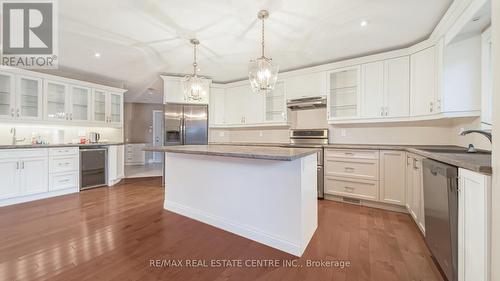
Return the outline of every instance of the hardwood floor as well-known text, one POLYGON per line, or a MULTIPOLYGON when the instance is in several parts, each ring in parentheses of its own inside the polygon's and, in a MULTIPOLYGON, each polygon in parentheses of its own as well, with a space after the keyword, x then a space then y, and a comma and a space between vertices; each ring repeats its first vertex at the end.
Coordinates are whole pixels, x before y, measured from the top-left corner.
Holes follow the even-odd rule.
POLYGON ((159 179, 129 180, 115 187, 89 190, 80 193, 23 204, 0 208, 0 280, 236 280, 443 280, 434 264, 419 232, 408 215, 328 201, 319 201, 319 226, 303 257, 299 259, 269 247, 164 210, 163 205, 164 192, 159 179), (307 267, 308 260, 320 261, 341 260, 350 262, 350 267, 307 267), (294 261, 296 266, 286 266, 249 267, 262 260, 294 261), (151 260, 182 260, 183 266, 150 266, 151 260), (243 263, 242 267, 210 267, 212 261, 221 263, 223 259, 243 263), (186 260, 205 261, 208 267, 186 267, 186 260))

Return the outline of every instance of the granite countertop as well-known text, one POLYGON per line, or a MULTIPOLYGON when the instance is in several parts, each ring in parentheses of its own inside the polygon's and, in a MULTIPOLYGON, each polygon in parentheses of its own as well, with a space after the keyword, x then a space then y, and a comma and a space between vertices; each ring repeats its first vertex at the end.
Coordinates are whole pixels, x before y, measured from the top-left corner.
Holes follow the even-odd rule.
MULTIPOLYGON (((356 149, 379 150, 397 150, 410 152, 424 157, 455 166, 488 175, 492 175, 491 153, 487 151, 483 151, 479 150, 478 153, 463 153, 467 149, 459 146, 447 145, 418 145, 364 144, 329 144, 325 145, 317 145, 317 147, 321 147, 335 149, 356 149)), ((239 142, 237 143, 220 143, 226 145, 253 146, 286 147, 293 146, 286 143, 249 143, 239 142)))
POLYGON ((287 161, 291 161, 313 154, 317 153, 317 149, 311 148, 290 148, 280 147, 264 146, 256 148, 255 146, 223 145, 215 145, 196 145, 174 146, 150 147, 145 147, 145 151, 167 152, 188 154, 207 155, 230 157, 245 158, 268 160, 287 161))
POLYGON ((98 143, 78 144, 72 144, 74 143, 68 144, 35 144, 37 145, 30 144, 8 145, 0 145, 0 149, 20 149, 41 148, 47 148, 68 147, 75 147, 96 146, 103 146, 118 145, 122 145, 125 143, 121 142, 102 142, 98 143))

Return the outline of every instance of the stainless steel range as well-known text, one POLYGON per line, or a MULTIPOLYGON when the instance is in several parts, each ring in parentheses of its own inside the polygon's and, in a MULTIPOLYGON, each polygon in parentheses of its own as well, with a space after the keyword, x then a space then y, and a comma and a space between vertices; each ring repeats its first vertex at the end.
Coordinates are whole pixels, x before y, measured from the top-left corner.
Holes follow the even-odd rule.
POLYGON ((290 132, 290 146, 294 147, 309 148, 314 148, 318 149, 317 157, 318 161, 317 166, 317 178, 318 198, 323 199, 324 197, 324 167, 323 169, 324 161, 324 150, 323 145, 328 144, 328 129, 291 129, 290 132))

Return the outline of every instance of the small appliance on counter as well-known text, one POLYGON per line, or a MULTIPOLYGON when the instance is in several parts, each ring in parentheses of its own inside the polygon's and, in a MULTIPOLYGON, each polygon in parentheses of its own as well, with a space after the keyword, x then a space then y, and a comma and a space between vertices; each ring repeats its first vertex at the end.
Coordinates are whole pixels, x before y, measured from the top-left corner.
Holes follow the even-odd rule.
POLYGON ((319 199, 324 199, 324 156, 323 158, 324 152, 323 145, 328 144, 328 129, 291 129, 290 132, 290 147, 307 148, 314 148, 319 150, 317 154, 317 189, 319 199))
POLYGON ((89 137, 89 139, 88 139, 90 143, 98 143, 100 139, 100 134, 95 132, 90 132, 89 137))

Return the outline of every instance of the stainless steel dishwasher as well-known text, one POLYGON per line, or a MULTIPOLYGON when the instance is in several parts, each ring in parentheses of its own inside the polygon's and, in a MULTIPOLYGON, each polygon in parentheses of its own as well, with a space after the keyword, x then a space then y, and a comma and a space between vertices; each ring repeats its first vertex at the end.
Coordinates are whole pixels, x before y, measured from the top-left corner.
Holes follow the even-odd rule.
POLYGON ((107 185, 107 148, 98 146, 93 147, 80 147, 80 190, 83 190, 107 185))
POLYGON ((435 259, 440 266, 449 281, 456 281, 458 278, 457 270, 458 258, 458 199, 458 171, 457 167, 449 165, 428 159, 423 159, 423 168, 424 198, 425 226, 425 241, 435 259))

